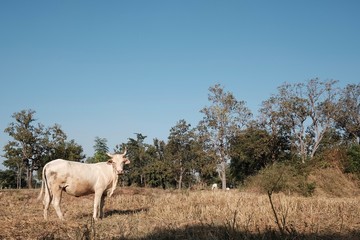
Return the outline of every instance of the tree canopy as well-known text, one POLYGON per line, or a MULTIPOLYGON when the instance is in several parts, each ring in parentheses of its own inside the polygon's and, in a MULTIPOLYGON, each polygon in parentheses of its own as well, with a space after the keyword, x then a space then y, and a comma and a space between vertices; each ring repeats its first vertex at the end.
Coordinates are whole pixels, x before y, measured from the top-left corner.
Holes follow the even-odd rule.
POLYGON ((23 187, 23 182, 26 181, 27 187, 32 189, 33 185, 33 172, 41 169, 49 161, 58 158, 63 158, 78 161, 85 157, 82 153, 82 147, 75 143, 75 141, 66 142, 67 137, 61 128, 57 123, 50 127, 46 127, 40 123, 35 124, 36 120, 34 110, 29 109, 14 113, 12 116, 14 120, 5 130, 5 132, 14 139, 10 141, 4 146, 5 158, 4 165, 16 173, 16 184, 17 188, 23 187))
MULTIPOLYGON (((174 188, 187 188, 216 182, 221 183, 223 189, 229 186, 228 180, 234 185, 243 183, 246 178, 277 162, 286 162, 298 164, 304 164, 325 156, 324 154, 335 148, 344 149, 344 158, 343 162, 345 171, 360 174, 359 162, 360 124, 360 84, 350 84, 342 89, 337 87, 338 81, 330 80, 323 81, 317 78, 300 83, 285 83, 278 87, 277 92, 262 102, 258 115, 254 117, 244 101, 238 100, 232 92, 227 91, 219 84, 210 87, 208 97, 209 105, 200 110, 204 116, 194 128, 184 119, 179 120, 170 130, 167 141, 152 138, 152 143, 146 142, 147 137, 141 133, 135 133, 135 137, 129 137, 127 142, 116 145, 113 151, 122 152, 126 147, 131 164, 125 167, 126 174, 121 177, 121 184, 149 187, 174 188)), ((12 114, 13 121, 4 131, 12 138, 4 147, 5 166, 9 169, 0 172, 0 187, 32 187, 34 181, 32 177, 34 171, 39 171, 48 162, 57 158, 79 161, 85 158, 82 147, 73 140, 67 141, 67 136, 58 124, 47 127, 37 121, 34 110, 29 109, 12 114)), ((94 155, 87 158, 88 163, 107 161, 109 149, 106 138, 94 137, 94 155)))

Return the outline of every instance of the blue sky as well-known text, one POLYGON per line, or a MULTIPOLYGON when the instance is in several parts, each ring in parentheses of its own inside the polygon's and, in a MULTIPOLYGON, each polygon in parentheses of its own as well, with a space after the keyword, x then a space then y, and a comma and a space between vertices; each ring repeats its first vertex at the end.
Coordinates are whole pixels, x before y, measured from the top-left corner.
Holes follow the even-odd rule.
POLYGON ((200 110, 209 103, 207 99, 208 88, 219 82, 228 91, 232 91, 238 100, 244 100, 255 115, 262 102, 275 93, 278 86, 285 82, 301 82, 315 77, 340 80, 340 87, 350 83, 358 83, 360 74, 360 1, 321 0, 287 1, 213 1, 209 0, 183 1, 36 1, 0 1, 0 144, 1 150, 10 138, 2 131, 13 121, 11 114, 25 109, 34 109, 39 122, 47 126, 59 123, 70 138, 82 145, 87 156, 92 156, 95 137, 107 138, 109 149, 140 132, 148 137, 148 143, 154 138, 166 140, 170 130, 181 118, 195 126, 202 117, 200 110))

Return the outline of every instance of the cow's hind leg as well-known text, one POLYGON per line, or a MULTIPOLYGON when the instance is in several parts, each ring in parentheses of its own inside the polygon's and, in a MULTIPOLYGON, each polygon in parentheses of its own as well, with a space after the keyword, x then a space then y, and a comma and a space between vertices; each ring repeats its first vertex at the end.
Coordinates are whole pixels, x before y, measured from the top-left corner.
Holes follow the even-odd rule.
POLYGON ((62 213, 60 207, 62 192, 62 188, 58 186, 54 186, 53 190, 52 188, 53 196, 53 206, 58 216, 61 220, 64 220, 63 214, 62 213))
POLYGON ((44 219, 47 220, 48 218, 48 211, 50 204, 52 200, 52 198, 51 194, 48 189, 45 189, 44 200, 43 198, 44 211, 43 216, 44 214, 44 219))

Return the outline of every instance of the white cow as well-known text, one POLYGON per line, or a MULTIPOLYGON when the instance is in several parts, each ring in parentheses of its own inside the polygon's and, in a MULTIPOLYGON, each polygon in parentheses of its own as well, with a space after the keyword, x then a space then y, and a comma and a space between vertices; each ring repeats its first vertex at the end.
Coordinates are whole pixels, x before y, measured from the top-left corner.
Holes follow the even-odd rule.
POLYGON ((211 190, 212 189, 213 190, 217 190, 218 188, 218 187, 217 183, 216 183, 212 184, 211 190))
POLYGON ((123 165, 131 163, 125 156, 127 150, 122 154, 108 154, 108 156, 112 158, 106 162, 90 164, 76 162, 59 159, 51 161, 44 166, 42 173, 42 187, 38 199, 41 199, 43 192, 45 192, 43 201, 44 207, 44 218, 47 219, 47 212, 51 201, 58 216, 62 221, 64 218, 60 208, 61 196, 63 191, 69 194, 77 197, 95 193, 94 202, 93 218, 96 220, 98 217, 103 218, 103 213, 104 201, 106 196, 110 197, 113 193, 116 187, 118 179, 118 174, 123 173, 123 165))

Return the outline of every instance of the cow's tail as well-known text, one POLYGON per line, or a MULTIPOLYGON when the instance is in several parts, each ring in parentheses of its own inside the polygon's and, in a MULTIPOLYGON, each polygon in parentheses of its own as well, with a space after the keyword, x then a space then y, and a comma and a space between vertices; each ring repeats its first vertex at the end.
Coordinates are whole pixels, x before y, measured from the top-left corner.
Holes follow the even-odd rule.
POLYGON ((48 191, 47 186, 48 186, 47 182, 46 173, 46 165, 45 165, 42 171, 42 180, 41 189, 39 195, 37 199, 40 200, 41 200, 42 196, 44 192, 44 191, 48 191))

